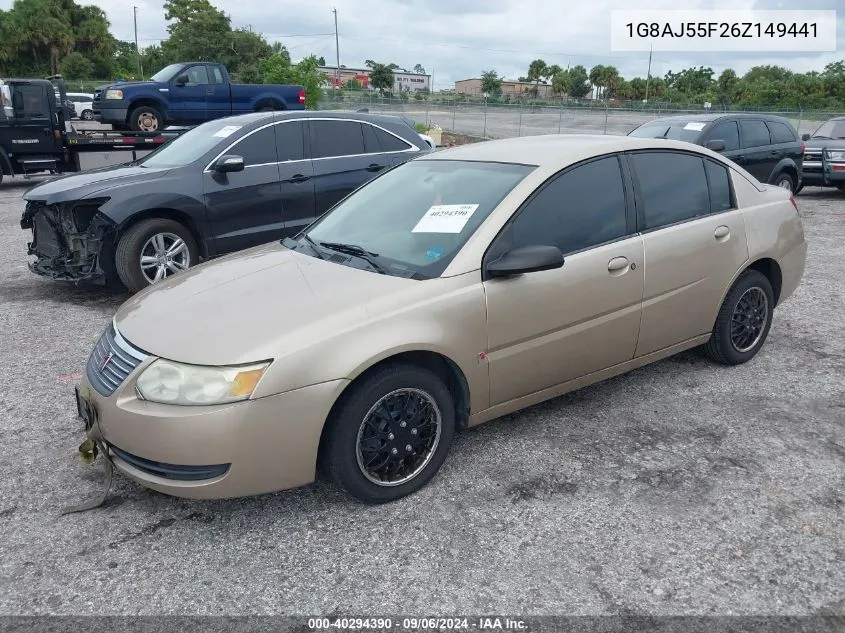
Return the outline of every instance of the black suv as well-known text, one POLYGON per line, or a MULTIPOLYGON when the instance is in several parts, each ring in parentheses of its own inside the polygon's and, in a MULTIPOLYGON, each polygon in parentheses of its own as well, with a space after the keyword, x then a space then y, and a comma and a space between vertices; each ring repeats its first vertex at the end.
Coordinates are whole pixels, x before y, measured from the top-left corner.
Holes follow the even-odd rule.
POLYGON ((804 150, 804 145, 792 123, 787 118, 759 114, 705 114, 666 117, 649 121, 631 131, 628 136, 648 138, 665 138, 684 141, 703 146, 720 153, 745 169, 763 183, 775 184, 794 192, 800 188, 804 150))

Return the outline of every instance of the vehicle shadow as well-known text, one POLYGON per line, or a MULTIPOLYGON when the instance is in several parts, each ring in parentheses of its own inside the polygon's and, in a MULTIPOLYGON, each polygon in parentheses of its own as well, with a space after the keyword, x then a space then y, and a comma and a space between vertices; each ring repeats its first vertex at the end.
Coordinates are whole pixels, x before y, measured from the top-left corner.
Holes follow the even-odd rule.
POLYGON ((36 302, 41 301, 79 305, 113 305, 115 308, 131 296, 128 291, 82 282, 78 283, 55 281, 37 278, 30 278, 10 281, 0 286, 0 303, 36 302))

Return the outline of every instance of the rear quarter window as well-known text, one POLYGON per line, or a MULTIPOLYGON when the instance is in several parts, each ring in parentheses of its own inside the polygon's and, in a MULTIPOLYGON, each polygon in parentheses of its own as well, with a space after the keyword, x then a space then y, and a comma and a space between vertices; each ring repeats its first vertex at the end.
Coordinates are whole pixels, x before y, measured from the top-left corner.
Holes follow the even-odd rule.
POLYGON ((768 121, 767 125, 769 129, 772 143, 790 143, 797 140, 796 136, 789 126, 781 122, 772 121, 768 121))

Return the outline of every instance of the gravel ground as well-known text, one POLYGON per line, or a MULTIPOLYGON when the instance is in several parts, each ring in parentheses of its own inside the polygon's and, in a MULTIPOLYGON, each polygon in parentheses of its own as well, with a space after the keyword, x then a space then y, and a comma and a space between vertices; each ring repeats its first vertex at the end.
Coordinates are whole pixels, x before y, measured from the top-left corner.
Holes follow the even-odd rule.
POLYGON ((235 501, 193 502, 157 495, 117 475, 107 506, 90 512, 57 518, 59 508, 93 496, 102 486, 103 464, 82 465, 75 453, 83 434, 74 413, 73 387, 91 347, 124 296, 42 280, 25 268, 27 234, 18 228, 24 185, 18 178, 0 185, 0 427, 5 438, 0 483, 0 614, 402 614, 510 613, 553 614, 845 614, 845 351, 842 309, 845 304, 845 195, 809 188, 799 197, 810 247, 806 277, 794 296, 778 309, 767 345, 754 361, 733 369, 716 366, 694 353, 684 354, 460 434, 441 473, 420 494, 380 508, 358 505, 322 482, 300 490, 235 501))

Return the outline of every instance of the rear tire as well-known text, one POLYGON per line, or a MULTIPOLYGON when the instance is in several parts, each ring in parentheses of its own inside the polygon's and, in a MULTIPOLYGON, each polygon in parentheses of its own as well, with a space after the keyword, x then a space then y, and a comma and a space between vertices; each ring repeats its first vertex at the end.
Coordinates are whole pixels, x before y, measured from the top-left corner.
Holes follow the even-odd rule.
POLYGON ((128 229, 119 239, 115 253, 115 267, 120 280, 130 292, 138 292, 160 279, 166 278, 198 263, 198 249, 196 241, 188 228, 176 221, 162 218, 150 218, 139 222, 128 229))
POLYGON ((779 187, 784 188, 794 193, 796 186, 796 179, 788 172, 782 172, 778 174, 774 180, 774 184, 779 187))
POLYGON ((87 109, 82 112, 81 117, 82 120, 89 121, 93 120, 93 111, 87 109))
POLYGON ((753 358, 764 344, 771 326, 775 301, 772 287, 767 277, 757 270, 749 269, 742 273, 728 292, 719 311, 710 339, 704 346, 704 350, 711 359, 724 365, 736 365, 744 363, 753 358))
POLYGON ((430 370, 410 364, 390 364, 375 371, 349 388, 329 420, 320 457, 321 467, 334 481, 359 500, 368 504, 380 504, 400 499, 418 490, 428 483, 445 461, 455 431, 455 415, 453 398, 443 380, 430 370))
POLYGON ((141 106, 132 110, 128 118, 128 124, 130 129, 134 131, 147 132, 153 132, 160 131, 164 126, 164 121, 163 116, 159 110, 151 106, 141 106))

